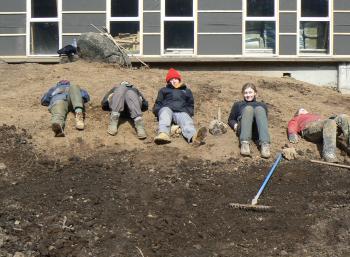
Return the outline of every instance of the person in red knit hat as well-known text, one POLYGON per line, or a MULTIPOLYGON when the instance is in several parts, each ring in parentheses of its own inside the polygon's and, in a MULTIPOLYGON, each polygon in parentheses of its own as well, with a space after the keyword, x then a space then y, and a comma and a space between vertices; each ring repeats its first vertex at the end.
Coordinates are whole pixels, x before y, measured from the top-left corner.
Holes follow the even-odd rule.
POLYGON ((152 111, 159 120, 159 125, 158 134, 154 140, 156 144, 165 144, 171 142, 170 133, 172 122, 180 126, 182 134, 187 141, 197 146, 203 144, 208 130, 204 127, 199 128, 197 132, 195 128, 194 123, 192 118, 194 114, 194 100, 192 92, 182 81, 182 77, 178 71, 172 68, 170 68, 166 76, 166 86, 160 89, 152 111))
POLYGON ((296 143, 300 140, 298 134, 309 141, 316 142, 323 141, 323 145, 322 156, 325 161, 330 162, 338 162, 336 155, 336 148, 337 132, 343 135, 347 141, 349 146, 349 118, 346 114, 335 115, 329 118, 325 118, 317 114, 309 113, 305 108, 299 108, 296 113, 294 117, 289 121, 288 126, 288 138, 291 143, 296 143))

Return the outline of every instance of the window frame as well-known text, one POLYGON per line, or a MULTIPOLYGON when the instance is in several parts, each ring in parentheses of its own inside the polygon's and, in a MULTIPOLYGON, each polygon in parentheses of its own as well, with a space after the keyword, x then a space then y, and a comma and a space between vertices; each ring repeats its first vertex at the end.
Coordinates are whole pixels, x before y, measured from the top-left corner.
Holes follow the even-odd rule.
POLYGON ((274 16, 247 16, 248 8, 247 9, 248 4, 247 3, 248 0, 243 0, 243 8, 242 31, 242 52, 243 56, 247 56, 245 55, 251 56, 255 55, 260 56, 277 56, 279 51, 279 1, 277 0, 273 0, 274 2, 274 16), (248 21, 267 21, 274 22, 275 24, 275 47, 271 53, 268 49, 247 49, 246 46, 246 22, 250 22, 248 21))
POLYGON ((163 56, 193 56, 197 55, 197 12, 198 0, 191 0, 193 5, 192 12, 192 16, 166 16, 165 13, 165 5, 166 0, 161 0, 161 44, 160 55, 163 56), (164 43, 165 45, 165 22, 167 22, 168 21, 192 21, 193 23, 194 28, 193 41, 193 52, 191 53, 166 53, 164 43))
POLYGON ((139 22, 139 32, 140 36, 139 49, 139 53, 128 53, 129 56, 141 56, 143 53, 143 1, 138 0, 138 16, 136 17, 115 17, 111 16, 111 14, 112 8, 111 8, 113 0, 107 0, 106 9, 106 27, 109 32, 111 27, 111 22, 126 22, 130 21, 135 22, 139 22))
POLYGON ((297 3, 297 55, 300 56, 326 56, 333 55, 333 41, 331 35, 333 35, 333 25, 332 21, 333 5, 333 0, 328 0, 328 16, 326 17, 302 17, 301 14, 302 10, 301 9, 301 1, 303 0, 298 0, 297 3), (301 22, 308 22, 306 21, 313 22, 328 22, 328 49, 326 49, 326 53, 314 52, 315 53, 309 52, 303 52, 301 48, 300 47, 300 26, 301 22))
POLYGON ((59 41, 58 44, 59 48, 56 51, 62 48, 62 0, 56 0, 57 6, 57 17, 35 18, 32 17, 32 9, 31 11, 32 4, 32 0, 26 0, 27 11, 26 20, 26 55, 29 56, 58 56, 57 51, 53 54, 32 54, 30 48, 31 50, 31 24, 33 23, 56 22, 58 23, 58 37, 59 41))

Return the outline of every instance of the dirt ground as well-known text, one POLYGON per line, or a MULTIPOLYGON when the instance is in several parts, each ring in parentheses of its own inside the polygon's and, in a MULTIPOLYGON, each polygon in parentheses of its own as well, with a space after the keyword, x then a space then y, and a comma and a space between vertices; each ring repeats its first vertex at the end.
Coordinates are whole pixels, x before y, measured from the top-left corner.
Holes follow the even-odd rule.
MULTIPOLYGON (((100 102, 105 92, 125 79, 138 86, 152 106, 159 88, 163 86, 168 67, 162 68, 124 70, 110 65, 78 61, 73 63, 54 65, 26 64, 0 64, 0 120, 0 190, 0 256, 13 257, 53 256, 68 257, 99 256, 151 257, 178 256, 199 257, 281 256, 302 257, 350 257, 350 213, 349 170, 309 162, 310 159, 320 159, 320 146, 302 141, 297 146, 298 160, 280 162, 259 203, 276 207, 273 212, 254 212, 230 208, 228 203, 247 203, 253 198, 275 159, 262 160, 257 149, 254 145, 252 158, 242 158, 239 154, 238 139, 231 130, 220 136, 209 135, 206 144, 198 148, 188 145, 182 137, 174 138, 170 145, 157 146, 153 142, 158 124, 150 110, 144 114, 149 138, 143 141, 138 140, 130 121, 122 121, 117 137, 107 136, 108 113, 101 110, 100 102), (40 103, 41 94, 60 79, 66 79, 88 90, 92 98, 87 108, 86 127, 84 131, 75 131, 73 115, 69 114, 65 138, 55 138, 50 128, 50 113, 40 103)), ((195 124, 207 126, 221 107, 223 121, 227 120, 233 102, 241 99, 240 88, 246 82, 256 83, 260 99, 268 104, 273 157, 288 143, 286 133, 287 123, 297 108, 301 107, 326 115, 349 113, 350 98, 328 88, 321 88, 289 78, 274 78, 247 76, 230 71, 209 71, 202 68, 174 67, 179 69, 186 83, 190 85, 195 97, 195 124)), ((337 154, 342 163, 348 163, 348 155, 338 149, 337 154)))

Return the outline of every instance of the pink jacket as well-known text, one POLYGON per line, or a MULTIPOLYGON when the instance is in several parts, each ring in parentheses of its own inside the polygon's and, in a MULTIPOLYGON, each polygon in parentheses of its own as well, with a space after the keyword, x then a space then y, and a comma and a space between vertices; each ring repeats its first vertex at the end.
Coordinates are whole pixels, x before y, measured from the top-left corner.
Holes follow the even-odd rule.
POLYGON ((288 122, 288 134, 296 134, 300 132, 305 129, 308 123, 315 121, 321 120, 324 118, 321 116, 316 114, 308 113, 307 114, 303 114, 296 116, 288 122))

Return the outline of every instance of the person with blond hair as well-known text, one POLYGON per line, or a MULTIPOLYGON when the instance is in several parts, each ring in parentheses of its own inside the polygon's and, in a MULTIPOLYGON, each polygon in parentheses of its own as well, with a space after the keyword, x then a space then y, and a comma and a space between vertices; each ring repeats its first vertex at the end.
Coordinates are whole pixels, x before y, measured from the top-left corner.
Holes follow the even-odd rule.
POLYGON ((240 151, 241 155, 246 156, 251 156, 250 145, 253 136, 258 135, 259 142, 261 154, 261 157, 265 158, 269 158, 271 154, 270 151, 270 137, 268 127, 268 118, 267 120, 268 109, 266 104, 262 102, 256 100, 257 92, 256 86, 252 83, 247 83, 243 85, 241 92, 242 92, 243 100, 235 103, 233 105, 229 116, 228 123, 232 129, 236 132, 239 137, 240 143, 240 151))

